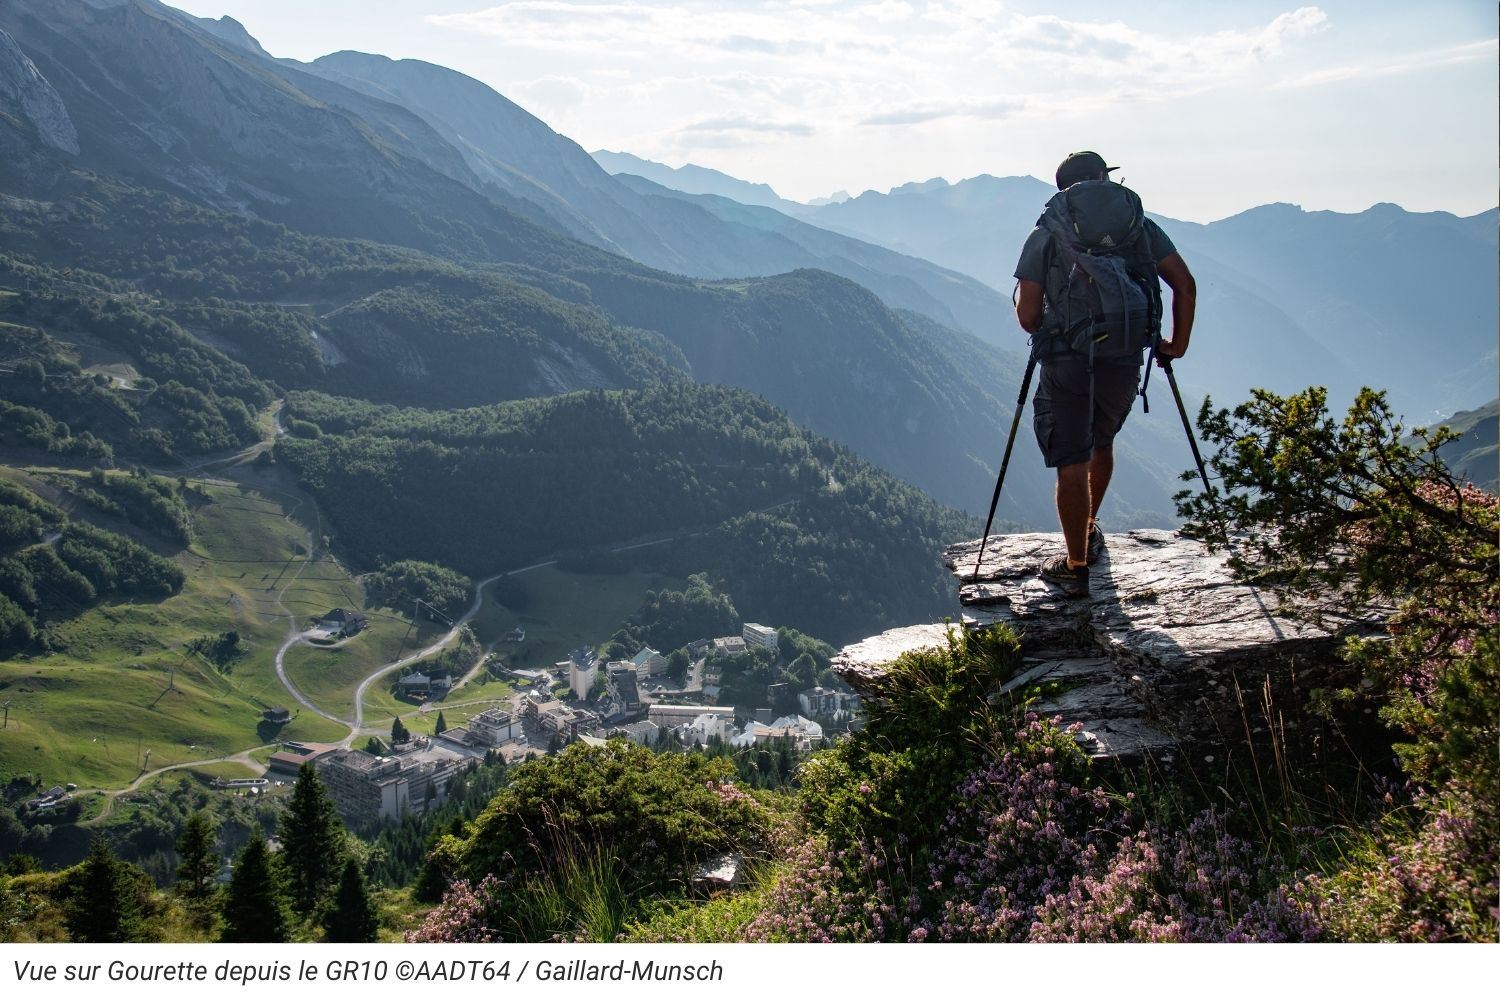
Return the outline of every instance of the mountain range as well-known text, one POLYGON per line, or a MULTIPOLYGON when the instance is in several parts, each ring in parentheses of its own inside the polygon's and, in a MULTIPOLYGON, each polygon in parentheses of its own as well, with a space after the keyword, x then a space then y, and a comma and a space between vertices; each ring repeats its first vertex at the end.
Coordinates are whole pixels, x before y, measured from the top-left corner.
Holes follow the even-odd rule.
MULTIPOLYGON (((1311 383, 1326 385, 1333 400, 1347 403, 1361 385, 1385 388, 1396 409, 1416 424, 1482 404, 1496 395, 1497 222, 1496 209, 1463 219, 1444 212, 1412 213, 1387 203, 1359 213, 1309 212, 1291 204, 1264 205, 1206 225, 1155 215, 1198 277, 1200 321, 1192 355, 1179 367, 1183 386, 1227 404, 1243 399, 1252 386, 1293 393, 1311 383)), ((906 184, 884 193, 871 191, 835 204, 806 206, 776 198, 777 210, 806 223, 933 261, 1009 295, 1018 250, 1054 188, 1035 178, 981 176, 950 184, 942 178, 906 184)), ((600 163, 680 190, 750 198, 760 190, 731 177, 706 174, 601 152, 600 163)), ((1003 316, 993 326, 1010 332, 1003 316)))
MULTIPOLYGON (((5 219, 13 248, 59 270, 85 268, 170 296, 216 297, 273 312, 311 360, 291 387, 370 393, 393 402, 468 406, 544 391, 631 386, 662 367, 758 392, 796 419, 954 506, 982 509, 998 462, 997 430, 1011 415, 1006 398, 1019 376, 1019 354, 998 354, 951 325, 918 281, 885 280, 871 270, 883 260, 929 276, 970 312, 1009 315, 1001 297, 979 283, 862 243, 807 253, 767 222, 828 247, 831 236, 769 216, 732 225, 666 191, 646 196, 603 172, 583 151, 525 115, 514 143, 466 129, 472 141, 457 148, 439 130, 466 124, 423 119, 425 109, 463 110, 446 87, 476 94, 501 114, 510 102, 448 70, 369 57, 336 56, 311 67, 270 59, 236 25, 201 21, 150 1, 0 0, 9 72, 27 91, 19 114, 0 118, 0 188, 12 197, 5 219), (727 247, 738 278, 717 281, 654 268, 612 251, 602 235, 585 231, 587 185, 598 185, 622 205, 655 207, 645 221, 683 246, 680 258, 707 259, 712 247, 727 247), (386 89, 441 84, 412 109, 375 95, 367 77, 388 74, 386 89), (312 259, 350 253, 379 267, 333 275, 312 259), (883 292, 883 298, 822 268, 785 272, 788 266, 836 261, 883 292), (497 289, 488 312, 473 307, 474 283, 497 289), (773 265, 746 260, 768 246, 779 248, 773 265), (444 300, 435 310, 412 309, 413 298, 444 300), (522 197, 541 184, 558 197, 522 197), (241 253, 225 243, 224 231, 236 231, 241 253), (516 157, 507 172, 494 165, 502 154, 516 157), (316 239, 368 241, 358 248, 316 239), (934 335, 954 348, 934 353, 934 335)), ((1039 462, 1015 469, 1005 516, 1021 521, 1044 518, 1051 486, 1039 462)), ((1158 524, 1167 516, 1169 483, 1147 482, 1119 493, 1124 508, 1158 524)), ((230 330, 196 331, 247 363, 252 348, 230 330)))
MULTIPOLYGON (((401 406, 464 407, 581 389, 643 387, 682 377, 745 388, 943 502, 977 512, 989 496, 1025 353, 1003 276, 1049 190, 1034 178, 937 179, 821 205, 799 206, 760 186, 699 170, 657 170, 645 161, 600 155, 618 174, 484 84, 433 64, 341 51, 307 63, 273 58, 234 20, 195 18, 149 0, 0 0, 0 193, 13 270, 89 271, 91 282, 124 282, 159 299, 187 336, 286 388, 327 391, 401 406)), ((1363 380, 1384 386, 1408 413, 1487 399, 1476 373, 1493 372, 1494 280, 1494 213, 1465 220, 1382 207, 1352 218, 1270 205, 1206 227, 1162 219, 1199 275, 1201 323, 1181 378, 1189 393, 1234 403, 1253 385, 1297 389, 1310 374, 1340 393, 1363 380), (1447 334, 1442 350, 1401 351, 1421 310, 1393 298, 1409 287, 1447 288, 1424 305, 1447 334)), ((1166 525, 1187 449, 1169 409, 1132 420, 1111 502, 1111 526, 1166 525)), ((1001 518, 1035 528, 1051 524, 1051 476, 1024 441, 1012 462, 1001 518)))

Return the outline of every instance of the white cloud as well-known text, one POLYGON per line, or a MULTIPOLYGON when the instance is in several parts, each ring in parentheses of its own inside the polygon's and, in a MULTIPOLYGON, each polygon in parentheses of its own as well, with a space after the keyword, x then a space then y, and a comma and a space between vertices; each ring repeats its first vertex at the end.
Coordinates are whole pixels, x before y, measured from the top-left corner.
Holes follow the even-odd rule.
POLYGON ((667 55, 696 60, 713 60, 737 56, 799 58, 826 51, 825 35, 812 29, 828 26, 829 14, 799 5, 775 4, 755 5, 752 10, 684 0, 674 3, 617 2, 571 3, 564 0, 512 0, 477 12, 429 16, 429 23, 501 38, 509 46, 617 57, 625 56, 658 60, 667 55))
POLYGON ((1489 40, 1413 54, 1402 60, 1349 64, 1328 68, 1277 82, 1273 89, 1289 89, 1316 86, 1356 79, 1390 76, 1479 61, 1493 61, 1500 46, 1500 39, 1489 40))
POLYGON ((885 0, 877 4, 869 4, 859 8, 857 13, 878 21, 889 22, 895 22, 906 21, 912 18, 916 12, 912 5, 901 0, 885 0))
POLYGON ((705 133, 722 134, 755 133, 796 136, 812 135, 816 129, 806 122, 768 120, 742 116, 727 116, 696 121, 678 128, 679 134, 705 133))
POLYGON ((1176 91, 1234 80, 1252 71, 1257 65, 1280 57, 1292 42, 1328 28, 1328 16, 1318 7, 1304 7, 1279 15, 1262 28, 1225 30, 1196 36, 1171 35, 1133 27, 1122 22, 1084 22, 1048 15, 1015 18, 995 39, 990 54, 995 59, 1046 68, 1063 78, 1109 76, 1121 86, 1159 85, 1176 91))
POLYGON ((859 128, 941 128, 940 123, 1078 114, 1231 84, 1293 51, 1299 40, 1328 26, 1328 16, 1318 7, 1298 7, 1258 25, 1191 36, 1154 24, 1075 20, 1055 15, 1020 15, 996 0, 796 0, 738 4, 693 0, 597 0, 503 0, 479 11, 428 17, 433 25, 481 35, 537 67, 557 65, 560 73, 595 82, 593 92, 544 77, 524 83, 526 95, 549 110, 614 109, 612 120, 596 126, 601 141, 629 132, 680 148, 744 146, 859 128))
MULTIPOLYGON (((507 0, 476 12, 429 16, 430 23, 499 39, 506 48, 568 54, 612 67, 625 63, 671 74, 674 63, 858 83, 903 80, 930 91, 912 98, 934 100, 939 94, 976 91, 975 80, 988 80, 983 89, 994 91, 996 78, 1053 90, 1070 79, 1108 75, 1115 86, 1197 86, 1234 79, 1283 54, 1296 41, 1328 27, 1327 13, 1310 5, 1283 13, 1258 28, 1228 30, 1191 37, 1124 23, 1072 20, 1058 15, 1013 15, 994 0, 853 0, 820 3, 782 1, 737 6, 693 0, 648 3, 637 0, 507 0)), ((850 115, 856 121, 877 112, 867 107, 850 115)))
POLYGON ((992 120, 1009 117, 1028 108, 1028 101, 1023 98, 1000 97, 985 99, 965 99, 943 102, 918 102, 878 110, 862 119, 858 124, 874 126, 897 126, 921 124, 942 119, 961 117, 992 120))
POLYGON ((537 107, 555 111, 560 111, 575 107, 583 103, 591 93, 591 88, 578 79, 571 77, 549 76, 521 83, 512 88, 516 93, 512 95, 518 102, 529 107, 537 107))
POLYGON ((1150 44, 1147 37, 1121 23, 1074 22, 1052 15, 1017 18, 998 38, 997 47, 1008 56, 1025 59, 1040 54, 1058 55, 1074 60, 1101 60, 1109 62, 1125 62, 1138 54, 1142 45, 1150 44))
POLYGON ((1302 7, 1292 12, 1279 15, 1262 34, 1250 51, 1259 58, 1273 57, 1280 54, 1287 40, 1295 39, 1324 30, 1328 27, 1328 16, 1318 7, 1302 7))

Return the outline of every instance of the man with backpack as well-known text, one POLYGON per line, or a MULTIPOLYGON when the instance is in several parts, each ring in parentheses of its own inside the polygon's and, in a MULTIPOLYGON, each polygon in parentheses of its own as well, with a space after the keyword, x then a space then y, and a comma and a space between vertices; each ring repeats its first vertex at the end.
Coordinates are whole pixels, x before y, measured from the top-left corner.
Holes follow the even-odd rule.
POLYGON ((1141 383, 1142 356, 1152 348, 1158 360, 1182 358, 1187 349, 1195 312, 1196 286, 1189 269, 1166 234, 1145 216, 1138 195, 1107 177, 1112 170, 1095 151, 1072 153, 1057 167, 1057 192, 1025 244, 1016 269, 1018 322, 1032 337, 1033 358, 1042 368, 1034 403, 1034 429, 1047 466, 1057 469, 1056 503, 1067 552, 1042 564, 1040 575, 1074 598, 1089 594, 1089 566, 1097 561, 1106 543, 1096 518, 1114 470, 1112 441, 1124 423, 1141 383), (1172 289, 1172 339, 1160 339, 1162 308, 1159 279, 1172 289))

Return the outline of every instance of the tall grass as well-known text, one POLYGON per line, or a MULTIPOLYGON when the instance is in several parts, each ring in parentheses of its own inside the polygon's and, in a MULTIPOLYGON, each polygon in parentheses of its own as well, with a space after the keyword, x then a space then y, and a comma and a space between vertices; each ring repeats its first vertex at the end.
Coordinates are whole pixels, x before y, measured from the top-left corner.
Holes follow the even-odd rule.
POLYGON ((534 941, 613 942, 624 932, 631 909, 631 898, 625 888, 618 857, 602 846, 578 844, 563 854, 555 870, 528 878, 512 896, 512 908, 504 915, 509 925, 504 936, 512 940, 534 941))

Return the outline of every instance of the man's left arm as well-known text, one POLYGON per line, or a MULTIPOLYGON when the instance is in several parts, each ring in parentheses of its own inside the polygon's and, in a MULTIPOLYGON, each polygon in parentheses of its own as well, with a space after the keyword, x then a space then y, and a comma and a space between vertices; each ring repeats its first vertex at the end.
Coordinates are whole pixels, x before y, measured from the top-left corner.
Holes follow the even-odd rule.
POLYGON ((1157 344, 1155 354, 1164 358, 1175 359, 1183 357, 1187 351, 1195 314, 1196 298, 1196 282, 1181 255, 1174 251, 1159 261, 1157 266, 1159 275, 1172 291, 1172 337, 1157 344))

